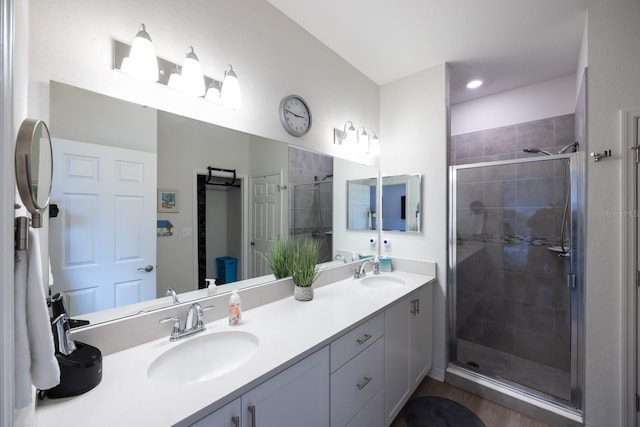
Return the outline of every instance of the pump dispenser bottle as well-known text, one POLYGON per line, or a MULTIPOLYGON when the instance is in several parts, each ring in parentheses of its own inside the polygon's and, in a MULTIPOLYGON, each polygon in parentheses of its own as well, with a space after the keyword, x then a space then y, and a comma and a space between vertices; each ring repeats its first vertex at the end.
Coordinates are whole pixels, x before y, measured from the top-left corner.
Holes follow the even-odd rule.
POLYGON ((242 323, 241 302, 240 297, 236 290, 233 290, 229 301, 229 325, 232 326, 238 325, 242 323))

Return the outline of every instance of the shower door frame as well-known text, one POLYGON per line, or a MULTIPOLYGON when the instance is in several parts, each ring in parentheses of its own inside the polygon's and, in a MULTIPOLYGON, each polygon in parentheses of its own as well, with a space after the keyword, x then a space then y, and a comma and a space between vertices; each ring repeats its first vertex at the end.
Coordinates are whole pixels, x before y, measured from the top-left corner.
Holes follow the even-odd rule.
POLYGON ((508 391, 523 393, 533 398, 549 404, 572 410, 582 411, 584 404, 583 388, 584 384, 584 289, 583 285, 584 259, 584 216, 578 208, 584 203, 583 195, 578 193, 578 181, 581 153, 570 153, 566 154, 556 154, 507 160, 458 165, 450 165, 449 170, 449 239, 448 250, 449 270, 447 290, 449 296, 448 313, 449 324, 448 353, 449 365, 470 372, 473 376, 490 380, 497 383, 508 391), (570 259, 570 274, 574 275, 575 285, 570 294, 570 316, 571 400, 567 401, 526 386, 464 365, 457 361, 457 294, 456 290, 457 270, 456 240, 457 232, 457 170, 530 163, 542 161, 554 161, 564 159, 569 163, 570 197, 569 213, 571 254, 570 259))

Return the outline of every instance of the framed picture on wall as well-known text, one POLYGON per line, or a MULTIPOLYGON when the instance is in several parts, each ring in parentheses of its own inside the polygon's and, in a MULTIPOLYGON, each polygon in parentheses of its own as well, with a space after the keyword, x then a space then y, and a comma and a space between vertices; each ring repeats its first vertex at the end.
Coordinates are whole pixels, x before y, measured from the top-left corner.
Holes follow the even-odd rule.
POLYGON ((158 195, 157 199, 158 203, 158 212, 171 213, 175 213, 179 212, 179 190, 169 189, 158 189, 158 195))

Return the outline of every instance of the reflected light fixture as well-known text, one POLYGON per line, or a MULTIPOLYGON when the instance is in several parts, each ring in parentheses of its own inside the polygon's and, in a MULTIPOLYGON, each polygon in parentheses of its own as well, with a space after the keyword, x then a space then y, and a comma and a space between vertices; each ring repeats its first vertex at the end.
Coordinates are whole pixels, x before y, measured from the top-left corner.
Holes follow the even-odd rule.
POLYGON ((357 143, 356 147, 358 152, 367 153, 369 150, 369 135, 364 127, 361 127, 357 132, 356 134, 357 138, 357 143))
POLYGON ((344 126, 344 129, 342 130, 334 128, 334 144, 339 144, 352 149, 356 142, 356 129, 351 121, 347 121, 344 126))
POLYGON ((241 93, 237 75, 233 69, 232 65, 230 65, 225 69, 224 78, 220 90, 220 100, 223 106, 229 109, 236 110, 241 108, 241 93))
POLYGON ((220 103, 221 102, 220 91, 221 82, 216 81, 212 81, 214 82, 210 83, 207 89, 205 97, 206 100, 216 103, 220 103))
POLYGON ((375 132, 371 132, 370 134, 369 143, 369 154, 373 156, 379 156, 380 154, 380 141, 375 132))
POLYGON ((477 80, 472 80, 467 83, 466 87, 469 89, 475 89, 479 87, 483 84, 483 80, 479 80, 475 79, 477 80))
POLYGON ((181 74, 179 87, 186 93, 193 96, 204 96, 206 88, 202 69, 198 58, 192 46, 190 46, 184 61, 181 74))
POLYGON ((169 87, 180 90, 181 88, 180 83, 181 85, 181 76, 180 69, 179 67, 175 67, 171 72, 168 80, 167 85, 169 87))
POLYGON ((159 77, 158 62, 153 44, 149 35, 146 31, 145 25, 142 22, 134 39, 128 57, 122 59, 121 70, 138 78, 148 81, 158 81, 159 77))

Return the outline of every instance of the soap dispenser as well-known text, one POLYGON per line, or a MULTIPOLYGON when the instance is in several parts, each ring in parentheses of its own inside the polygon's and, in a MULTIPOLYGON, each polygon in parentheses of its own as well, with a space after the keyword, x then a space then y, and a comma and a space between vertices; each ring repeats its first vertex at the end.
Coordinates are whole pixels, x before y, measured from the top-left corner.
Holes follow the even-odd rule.
POLYGON ((229 326, 235 326, 241 324, 242 320, 241 303, 240 297, 236 290, 233 290, 229 301, 229 326))
POLYGON ((380 273, 380 261, 378 256, 375 256, 373 262, 373 274, 375 275, 379 275, 380 273))

